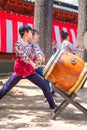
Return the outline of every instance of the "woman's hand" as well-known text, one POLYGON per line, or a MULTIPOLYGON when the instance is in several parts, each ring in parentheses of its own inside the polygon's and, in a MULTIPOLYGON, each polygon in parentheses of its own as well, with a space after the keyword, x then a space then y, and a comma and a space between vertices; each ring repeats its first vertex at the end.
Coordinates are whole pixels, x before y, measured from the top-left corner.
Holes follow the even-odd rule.
POLYGON ((44 55, 38 55, 38 59, 37 57, 38 62, 45 62, 45 58, 44 55))
POLYGON ((42 61, 44 64, 45 60, 45 57, 43 55, 42 57, 42 61))
POLYGON ((29 64, 31 64, 34 69, 37 69, 38 68, 38 64, 36 64, 32 61, 30 61, 29 64))

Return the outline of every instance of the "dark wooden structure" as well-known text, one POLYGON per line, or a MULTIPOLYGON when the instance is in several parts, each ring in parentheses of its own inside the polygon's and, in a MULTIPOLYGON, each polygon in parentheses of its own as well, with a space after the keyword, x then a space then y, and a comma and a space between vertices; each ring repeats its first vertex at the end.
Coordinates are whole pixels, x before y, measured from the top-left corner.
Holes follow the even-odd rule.
MULTIPOLYGON (((72 23, 73 23, 77 24, 78 22, 78 7, 73 5, 68 4, 60 2, 58 2, 54 1, 53 10, 53 19, 54 19, 67 22, 72 23)), ((34 2, 31 1, 33 0, 0 0, 0 8, 5 10, 7 11, 11 11, 21 14, 32 16, 34 16, 34 2)))
POLYGON ((63 103, 59 103, 61 104, 57 107, 52 116, 52 119, 55 120, 61 113, 69 104, 71 104, 81 111, 82 112, 87 116, 87 108, 83 108, 85 107, 83 106, 74 99, 78 96, 77 91, 81 88, 83 88, 83 86, 87 80, 87 70, 85 70, 81 77, 81 78, 77 85, 77 89, 74 91, 70 93, 67 92, 55 86, 53 88, 55 92, 56 92, 64 98, 65 99, 61 102, 63 103))

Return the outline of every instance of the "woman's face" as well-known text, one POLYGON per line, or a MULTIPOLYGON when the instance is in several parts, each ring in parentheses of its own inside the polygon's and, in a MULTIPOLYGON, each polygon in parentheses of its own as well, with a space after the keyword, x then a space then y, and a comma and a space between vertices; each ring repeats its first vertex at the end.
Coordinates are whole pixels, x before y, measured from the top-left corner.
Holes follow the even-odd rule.
POLYGON ((30 29, 27 33, 26 31, 26 35, 29 41, 30 40, 32 39, 32 31, 30 29))
POLYGON ((69 34, 66 39, 67 40, 69 41, 70 39, 69 34))
POLYGON ((39 37, 39 34, 37 33, 36 32, 33 36, 33 40, 37 41, 39 37))

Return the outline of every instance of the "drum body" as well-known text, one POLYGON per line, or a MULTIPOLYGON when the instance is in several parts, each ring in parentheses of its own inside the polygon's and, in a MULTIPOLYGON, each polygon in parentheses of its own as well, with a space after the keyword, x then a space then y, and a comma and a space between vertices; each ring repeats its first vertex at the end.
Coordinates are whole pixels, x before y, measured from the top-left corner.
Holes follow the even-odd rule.
POLYGON ((64 90, 69 91, 75 84, 78 80, 80 75, 81 74, 83 70, 85 65, 84 61, 83 61, 78 57, 68 52, 64 51, 62 51, 58 50, 51 58, 48 62, 44 69, 43 73, 45 78, 51 82, 52 83, 56 85, 56 87, 58 87, 64 90))

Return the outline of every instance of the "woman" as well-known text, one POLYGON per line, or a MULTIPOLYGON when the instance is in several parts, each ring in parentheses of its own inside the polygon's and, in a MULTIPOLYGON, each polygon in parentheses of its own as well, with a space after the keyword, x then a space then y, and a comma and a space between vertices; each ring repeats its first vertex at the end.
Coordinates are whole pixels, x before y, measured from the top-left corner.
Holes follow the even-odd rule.
POLYGON ((76 50, 71 42, 69 42, 69 38, 70 39, 68 32, 66 32, 62 30, 60 33, 61 35, 62 40, 63 40, 61 49, 65 51, 67 51, 74 54, 79 51, 81 50, 76 48, 76 50))
POLYGON ((19 33, 21 37, 21 38, 15 45, 15 51, 17 58, 14 65, 14 71, 10 78, 8 80, 2 88, 0 92, 0 99, 1 99, 16 85, 21 79, 25 78, 29 80, 39 87, 40 88, 41 88, 45 96, 46 97, 49 104, 49 106, 51 109, 55 109, 57 107, 54 101, 50 92, 50 90, 46 83, 35 71, 38 67, 38 65, 36 63, 38 57, 41 63, 42 61, 42 54, 43 54, 39 46, 38 46, 31 41, 32 37, 32 29, 31 27, 27 25, 24 25, 19 28, 19 33))
MULTIPOLYGON (((42 55, 42 60, 43 61, 41 63, 38 56, 37 61, 37 62, 39 65, 39 66, 36 70, 36 72, 42 76, 43 78, 43 67, 42 63, 43 62, 44 64, 45 60, 45 57, 43 53, 42 55)), ((37 30, 33 29, 32 32, 32 36, 33 34, 32 39, 32 43, 33 41, 35 45, 36 44, 38 47, 37 40, 38 42, 39 32, 37 30)))
MULTIPOLYGON (((41 76, 42 76, 48 85, 48 86, 51 90, 50 85, 49 81, 44 78, 43 73, 43 65, 40 64, 42 63, 39 63, 41 66, 36 69, 36 72, 41 76)), ((32 40, 35 44, 39 45, 37 43, 39 35, 39 32, 37 30, 33 29, 32 33, 33 35, 32 40)), ((53 88, 51 92, 52 96, 56 97, 54 96, 56 96, 54 91, 53 88)), ((43 53, 42 62, 45 62, 45 57, 43 53)), ((39 59, 38 58, 38 60, 39 60, 39 59)), ((46 100, 45 99, 45 101, 46 101, 46 100)))

